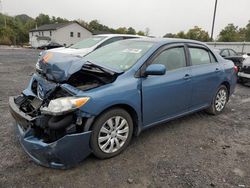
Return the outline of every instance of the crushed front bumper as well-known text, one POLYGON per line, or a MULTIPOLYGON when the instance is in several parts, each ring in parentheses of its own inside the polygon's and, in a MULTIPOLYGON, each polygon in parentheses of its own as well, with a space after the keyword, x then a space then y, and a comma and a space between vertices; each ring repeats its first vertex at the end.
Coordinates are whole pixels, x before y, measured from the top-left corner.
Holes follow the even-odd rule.
POLYGON ((89 144, 90 137, 91 131, 80 133, 67 135, 54 142, 50 143, 46 143, 41 139, 36 138, 34 135, 34 131, 31 127, 32 122, 34 119, 20 110, 19 109, 15 102, 15 98, 10 96, 9 103, 10 111, 17 123, 17 132, 19 140, 24 149, 29 156, 37 163, 43 166, 55 168, 64 169, 72 167, 80 162, 88 156, 91 152, 89 144))

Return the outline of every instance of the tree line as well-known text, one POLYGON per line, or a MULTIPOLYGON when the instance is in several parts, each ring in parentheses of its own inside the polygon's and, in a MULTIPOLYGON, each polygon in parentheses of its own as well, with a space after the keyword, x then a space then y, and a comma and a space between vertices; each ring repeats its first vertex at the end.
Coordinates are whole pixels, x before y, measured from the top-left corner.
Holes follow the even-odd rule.
MULTIPOLYGON (((241 28, 232 24, 228 24, 225 28, 220 31, 219 35, 215 41, 222 42, 250 42, 250 20, 247 25, 245 27, 241 28)), ((182 38, 196 40, 206 42, 212 41, 213 40, 209 37, 209 33, 201 28, 197 26, 196 26, 193 28, 188 30, 186 33, 183 31, 180 32, 175 34, 171 33, 168 33, 163 36, 163 37, 170 38, 182 38)))
MULTIPOLYGON (((19 44, 27 44, 29 41, 29 30, 42 25, 47 24, 60 23, 69 22, 69 20, 62 18, 53 16, 51 17, 45 14, 39 14, 36 18, 32 18, 24 14, 15 16, 11 16, 5 15, 0 13, 0 44, 12 45, 19 44)), ((144 36, 148 36, 150 32, 149 28, 146 28, 145 31, 137 31, 132 27, 120 27, 116 29, 107 26, 102 24, 97 20, 93 20, 89 22, 79 19, 80 20, 73 20, 76 21, 92 32, 97 34, 100 33, 106 33, 129 34, 136 34, 144 36)), ((232 24, 228 24, 220 33, 216 41, 225 42, 237 42, 246 41, 250 42, 250 20, 246 26, 246 27, 241 28, 232 24)), ((197 26, 190 29, 186 32, 182 31, 176 34, 170 33, 165 34, 163 37, 174 38, 183 38, 197 40, 205 42, 210 41, 209 33, 201 28, 197 26)))
MULTIPOLYGON (((21 44, 27 44, 29 41, 29 30, 40 26, 46 24, 62 23, 69 22, 69 20, 63 18, 46 15, 47 14, 40 14, 34 19, 24 14, 15 16, 11 16, 5 15, 0 13, 0 44, 10 45, 21 44)), ((93 20, 88 23, 83 20, 79 19, 80 20, 72 20, 74 21, 78 21, 79 25, 80 24, 89 30, 94 33, 106 33, 129 34, 136 34, 144 36, 149 34, 149 30, 147 27, 145 31, 137 31, 133 28, 131 27, 125 28, 127 27, 122 27, 115 29, 109 27, 98 22, 100 21, 96 20, 93 20)))

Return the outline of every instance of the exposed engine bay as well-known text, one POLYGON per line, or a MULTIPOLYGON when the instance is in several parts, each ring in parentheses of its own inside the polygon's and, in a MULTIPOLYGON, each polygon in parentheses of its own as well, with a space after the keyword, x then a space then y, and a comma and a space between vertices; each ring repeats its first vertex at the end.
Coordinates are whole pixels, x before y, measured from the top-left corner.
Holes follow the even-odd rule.
POLYGON ((42 72, 36 74, 30 85, 30 89, 34 95, 26 95, 24 94, 15 98, 15 102, 21 112, 22 111, 33 119, 27 127, 27 123, 21 128, 26 129, 30 127, 34 130, 34 134, 37 138, 41 139, 46 143, 50 143, 55 141, 59 139, 68 134, 82 133, 87 122, 91 118, 87 117, 84 117, 80 115, 79 109, 75 109, 64 113, 56 114, 44 113, 43 109, 48 108, 51 102, 57 99, 66 98, 71 98, 75 97, 73 93, 61 86, 64 84, 66 84, 73 88, 76 88, 82 91, 86 91, 92 89, 111 83, 117 78, 117 74, 106 71, 101 68, 87 64, 82 67, 82 69, 71 75, 69 79, 66 81, 59 83, 47 79, 42 72))

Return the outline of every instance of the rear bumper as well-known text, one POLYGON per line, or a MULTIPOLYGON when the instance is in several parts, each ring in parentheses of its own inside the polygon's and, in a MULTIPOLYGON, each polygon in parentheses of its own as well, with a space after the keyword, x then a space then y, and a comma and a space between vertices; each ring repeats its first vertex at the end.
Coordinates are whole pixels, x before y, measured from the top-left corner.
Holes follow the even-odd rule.
POLYGON ((64 169, 72 167, 80 162, 88 156, 91 152, 89 144, 90 137, 91 131, 80 133, 67 135, 54 142, 50 143, 46 143, 42 140, 34 136, 34 131, 31 127, 32 121, 35 119, 31 117, 20 111, 18 107, 15 103, 14 97, 9 97, 9 103, 10 111, 17 123, 17 132, 18 138, 21 144, 25 151, 36 163, 46 167, 50 167, 55 168, 64 169))
POLYGON ((241 72, 238 72, 238 77, 245 78, 245 79, 249 79, 250 81, 250 74, 245 73, 241 72))

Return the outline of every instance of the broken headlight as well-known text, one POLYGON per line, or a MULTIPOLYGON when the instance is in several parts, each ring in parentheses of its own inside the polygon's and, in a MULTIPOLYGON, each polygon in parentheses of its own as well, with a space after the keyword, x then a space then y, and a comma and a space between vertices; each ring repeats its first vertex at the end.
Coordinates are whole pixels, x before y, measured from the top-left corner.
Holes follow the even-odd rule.
POLYGON ((40 63, 39 63, 41 59, 42 53, 41 51, 39 54, 39 55, 38 59, 36 63, 36 69, 38 72, 42 71, 41 66, 40 68, 40 63))
POLYGON ((56 115, 60 115, 65 114, 79 108, 87 103, 90 98, 88 97, 80 97, 82 98, 76 97, 64 97, 62 98, 58 98, 50 101, 48 107, 43 107, 41 108, 41 112, 44 114, 56 115))

